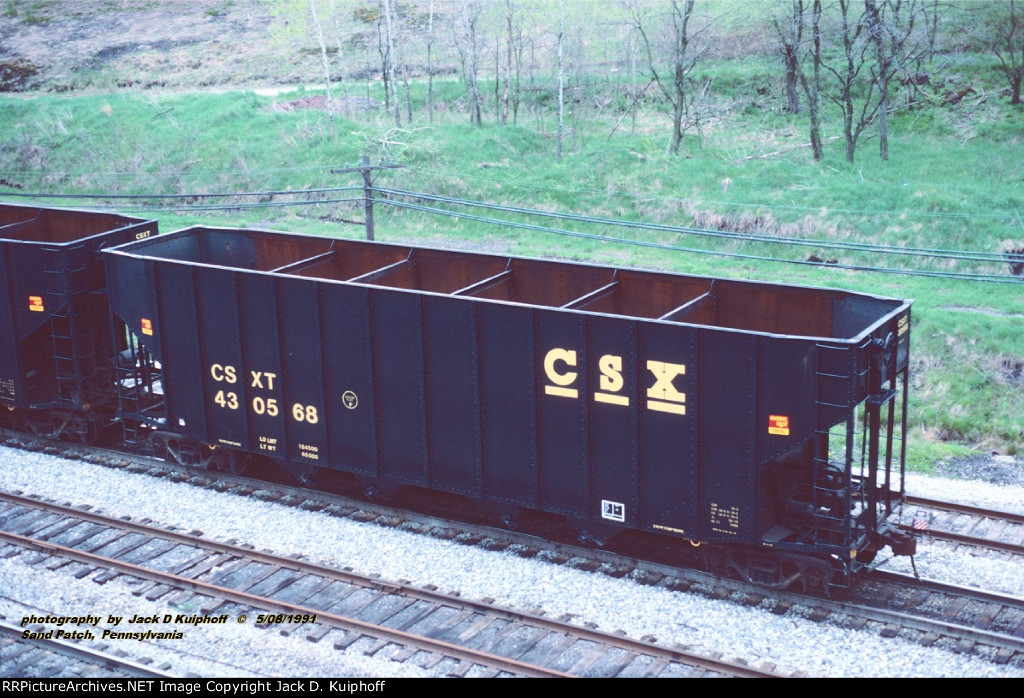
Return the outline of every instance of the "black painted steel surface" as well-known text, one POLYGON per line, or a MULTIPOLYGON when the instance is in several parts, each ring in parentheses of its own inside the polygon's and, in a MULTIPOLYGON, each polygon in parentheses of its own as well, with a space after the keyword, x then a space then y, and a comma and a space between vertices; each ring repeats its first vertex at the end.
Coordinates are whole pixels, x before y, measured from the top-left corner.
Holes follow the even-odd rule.
POLYGON ((384 483, 414 485, 465 495, 499 510, 537 509, 584 522, 597 534, 631 527, 700 541, 826 552, 850 561, 877 540, 885 519, 902 497, 903 435, 911 303, 837 290, 707 278, 247 230, 194 228, 118 247, 105 256, 114 312, 159 367, 165 406, 124 416, 217 447, 266 455, 309 477, 326 468, 384 483))
POLYGON ((96 254, 99 249, 146 237, 157 232, 156 222, 107 213, 22 206, 0 205, 0 291, 5 299, 0 307, 0 405, 33 410, 52 408, 87 410, 98 401, 113 399, 113 387, 108 369, 113 353, 103 263, 96 254))

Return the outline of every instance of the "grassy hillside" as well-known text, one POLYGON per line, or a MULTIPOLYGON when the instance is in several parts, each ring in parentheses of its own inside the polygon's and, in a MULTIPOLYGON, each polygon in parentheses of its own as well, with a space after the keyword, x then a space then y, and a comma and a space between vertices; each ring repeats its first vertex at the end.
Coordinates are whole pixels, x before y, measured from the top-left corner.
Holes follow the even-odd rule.
MULTIPOLYGON (((452 76, 435 78, 436 119, 427 121, 425 80, 411 82, 413 121, 399 128, 378 108, 329 119, 322 109, 284 109, 295 100, 308 107, 313 91, 260 95, 250 91, 175 91, 107 89, 78 93, 0 95, 0 196, 32 193, 91 194, 107 198, 45 201, 48 205, 107 206, 157 216, 164 231, 200 222, 229 226, 252 226, 361 237, 362 206, 356 203, 290 206, 288 194, 206 199, 197 195, 231 192, 299 191, 361 184, 358 175, 330 173, 366 155, 407 165, 378 175, 380 186, 548 211, 758 235, 762 241, 738 241, 667 230, 637 229, 476 209, 395 196, 394 200, 450 210, 448 215, 377 205, 377 239, 659 268, 686 272, 838 287, 915 299, 912 346, 911 451, 915 466, 926 468, 936 458, 978 448, 1013 454, 1024 452, 1024 286, 1004 262, 962 258, 966 252, 996 254, 1012 243, 1024 247, 1024 220, 1020 194, 1024 180, 1024 112, 1000 97, 992 60, 980 54, 963 54, 943 84, 974 84, 972 99, 946 104, 939 89, 930 105, 897 113, 891 120, 890 160, 880 161, 872 134, 866 135, 853 166, 844 161, 837 112, 826 111, 826 157, 816 164, 809 156, 805 116, 784 114, 775 58, 756 55, 705 63, 701 74, 714 82, 712 116, 702 125, 703 139, 691 132, 679 157, 667 156, 668 119, 651 101, 633 123, 624 104, 602 108, 573 102, 562 161, 555 161, 555 112, 523 109, 517 124, 495 125, 492 82, 480 85, 492 108, 482 129, 467 124, 462 83, 452 76), (826 246, 838 242, 951 250, 951 256, 930 258, 826 246), (907 272, 986 274, 1008 281, 999 283, 851 270, 846 267, 880 267, 907 272), (519 228, 483 223, 467 216, 489 216, 532 226, 519 228), (111 195, 194 195, 183 199, 112 199, 111 195), (557 231, 641 241, 647 246, 561 234, 557 231), (795 239, 821 240, 821 247, 777 244, 795 239)), ((383 102, 380 84, 360 85, 359 96, 383 102)), ((358 197, 358 191, 316 194, 322 198, 358 197)))

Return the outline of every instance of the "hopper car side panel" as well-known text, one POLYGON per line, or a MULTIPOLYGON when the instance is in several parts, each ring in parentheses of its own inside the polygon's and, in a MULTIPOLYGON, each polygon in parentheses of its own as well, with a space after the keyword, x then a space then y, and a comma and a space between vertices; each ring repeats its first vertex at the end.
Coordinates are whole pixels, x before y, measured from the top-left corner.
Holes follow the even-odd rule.
POLYGON ((480 466, 482 470, 484 496, 494 501, 536 508, 539 503, 540 468, 536 429, 538 404, 532 389, 524 390, 524 384, 531 386, 536 384, 534 355, 536 350, 533 310, 510 306, 496 305, 483 308, 474 303, 477 319, 479 391, 481 405, 482 455, 480 466))
MULTIPOLYGON (((155 296, 138 294, 131 302, 146 305, 134 311, 137 325, 140 317, 148 320, 149 329, 137 335, 146 347, 150 348, 163 370, 163 390, 166 403, 174 419, 163 426, 197 438, 205 437, 208 427, 207 408, 203 383, 203 367, 207 366, 203 343, 196 341, 201 331, 197 315, 199 304, 198 289, 192 268, 179 266, 149 264, 148 268, 151 279, 146 286, 127 287, 141 289, 146 288, 155 289, 155 296), (158 310, 157 301, 158 297, 163 305, 158 310)), ((112 293, 112 298, 125 299, 125 295, 112 293)), ((110 274, 111 278, 118 278, 121 274, 110 274)))
POLYGON ((262 275, 238 276, 239 291, 240 347, 243 353, 242 365, 236 368, 239 372, 238 401, 245 404, 249 425, 247 451, 280 456, 291 452, 292 445, 289 440, 285 422, 278 418, 286 403, 284 388, 284 371, 281 345, 277 340, 286 330, 286 319, 281 311, 281 297, 276 279, 262 275))
POLYGON ((423 302, 423 321, 425 409, 425 432, 429 449, 427 460, 430 470, 430 480, 448 483, 457 493, 476 498, 483 497, 483 481, 480 468, 482 446, 477 325, 477 308, 474 304, 443 297, 424 297, 423 302))
POLYGON ((370 288, 355 286, 325 285, 321 294, 324 345, 329 348, 324 368, 330 395, 336 396, 341 403, 341 408, 328 411, 327 418, 331 466, 366 476, 378 476, 377 421, 374 405, 373 345, 370 329, 370 315, 363 310, 368 307, 370 288))

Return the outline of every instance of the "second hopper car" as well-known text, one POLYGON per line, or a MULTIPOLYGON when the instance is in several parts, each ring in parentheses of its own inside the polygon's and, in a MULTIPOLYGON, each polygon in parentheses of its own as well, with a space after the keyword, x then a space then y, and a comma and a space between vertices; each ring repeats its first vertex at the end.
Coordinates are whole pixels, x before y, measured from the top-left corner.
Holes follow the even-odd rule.
POLYGON ((115 343, 111 335, 103 265, 97 250, 157 234, 157 222, 108 213, 8 205, 0 205, 0 291, 5 299, 0 305, 0 410, 4 422, 43 435, 88 441, 95 438, 104 425, 114 418, 115 395, 111 373, 115 343))

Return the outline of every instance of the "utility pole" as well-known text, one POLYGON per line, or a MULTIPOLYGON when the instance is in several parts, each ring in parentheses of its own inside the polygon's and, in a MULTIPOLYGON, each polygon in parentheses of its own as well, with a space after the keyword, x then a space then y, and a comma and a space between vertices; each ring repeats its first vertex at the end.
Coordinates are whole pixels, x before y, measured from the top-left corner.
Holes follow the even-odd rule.
POLYGON ((374 240, 373 200, 373 189, 371 175, 372 171, 390 169, 402 169, 405 165, 389 164, 370 165, 369 156, 364 155, 359 165, 340 169, 331 169, 332 173, 343 173, 360 172, 363 178, 364 188, 364 215, 367 240, 374 240))

